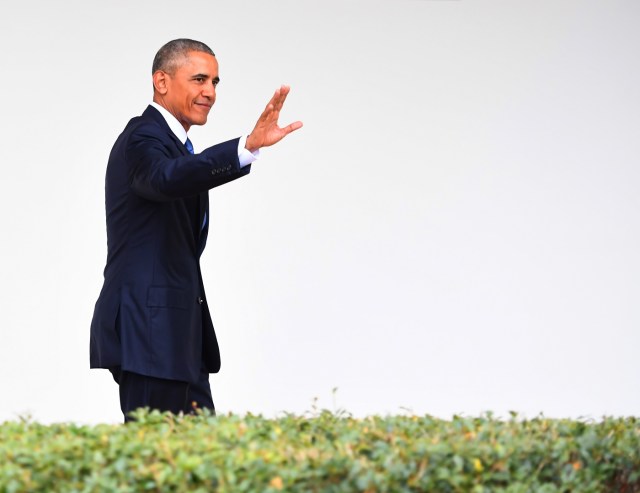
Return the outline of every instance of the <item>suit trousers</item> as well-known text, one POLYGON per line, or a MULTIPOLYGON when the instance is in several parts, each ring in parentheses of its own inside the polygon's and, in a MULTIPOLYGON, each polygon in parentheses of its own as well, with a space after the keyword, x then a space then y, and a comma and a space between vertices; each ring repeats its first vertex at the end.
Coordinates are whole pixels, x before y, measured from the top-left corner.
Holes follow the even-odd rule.
POLYGON ((167 411, 177 414, 181 412, 186 414, 193 413, 198 409, 207 409, 215 414, 214 406, 207 372, 203 369, 200 373, 198 381, 194 383, 165 379, 124 371, 119 367, 109 368, 114 379, 119 386, 120 402, 122 411, 126 422, 135 421, 129 414, 138 408, 147 407, 152 410, 167 411))

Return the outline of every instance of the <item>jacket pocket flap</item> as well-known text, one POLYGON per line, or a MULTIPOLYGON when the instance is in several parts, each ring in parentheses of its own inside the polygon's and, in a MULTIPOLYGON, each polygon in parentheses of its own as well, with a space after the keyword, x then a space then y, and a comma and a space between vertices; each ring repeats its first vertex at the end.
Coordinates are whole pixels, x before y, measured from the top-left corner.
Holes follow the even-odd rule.
POLYGON ((149 307, 164 307, 188 309, 189 305, 189 296, 182 290, 174 288, 157 286, 150 286, 148 290, 147 305, 149 307))

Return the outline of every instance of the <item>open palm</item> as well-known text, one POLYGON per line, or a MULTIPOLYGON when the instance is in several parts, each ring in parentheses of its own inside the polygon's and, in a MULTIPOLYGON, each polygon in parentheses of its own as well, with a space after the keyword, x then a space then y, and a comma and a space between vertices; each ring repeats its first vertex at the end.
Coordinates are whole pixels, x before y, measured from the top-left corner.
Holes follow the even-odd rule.
POLYGON ((283 85, 277 89, 258 120, 253 130, 247 138, 245 147, 251 151, 254 151, 262 147, 270 146, 280 141, 287 135, 303 126, 301 121, 294 122, 284 127, 280 127, 278 124, 279 115, 288 94, 290 90, 289 86, 283 85))

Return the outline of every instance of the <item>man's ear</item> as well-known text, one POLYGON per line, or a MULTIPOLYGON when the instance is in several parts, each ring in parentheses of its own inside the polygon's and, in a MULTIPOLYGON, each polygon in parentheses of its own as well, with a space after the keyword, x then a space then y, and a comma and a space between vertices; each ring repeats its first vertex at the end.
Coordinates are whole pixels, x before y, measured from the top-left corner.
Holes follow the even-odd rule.
POLYGON ((168 76, 163 70, 158 70, 152 76, 153 80, 154 90, 160 94, 164 96, 167 92, 167 88, 168 76))

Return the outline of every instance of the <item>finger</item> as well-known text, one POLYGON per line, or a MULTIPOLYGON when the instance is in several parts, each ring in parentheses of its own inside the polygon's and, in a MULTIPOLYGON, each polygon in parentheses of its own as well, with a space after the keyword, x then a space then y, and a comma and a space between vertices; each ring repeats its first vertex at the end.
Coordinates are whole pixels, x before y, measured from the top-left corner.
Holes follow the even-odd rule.
POLYGON ((276 89, 267 106, 270 104, 276 107, 280 98, 281 88, 277 88, 279 89, 276 89))
POLYGON ((271 109, 272 113, 268 117, 273 121, 277 121, 279 117, 279 112, 281 109, 289 91, 289 87, 284 85, 283 85, 275 91, 273 96, 267 106, 268 109, 269 105, 273 106, 271 109))
POLYGON ((286 133, 284 134, 288 134, 292 132, 301 128, 302 128, 303 124, 301 121, 297 121, 290 124, 283 128, 281 129, 286 133))
POLYGON ((274 94, 266 105, 262 113, 258 119, 262 119, 275 108, 276 95, 274 92, 274 94))
POLYGON ((286 95, 289 91, 288 86, 282 85, 280 88, 276 89, 273 96, 270 101, 271 104, 273 104, 275 109, 278 110, 282 107, 282 102, 286 99, 286 95))
POLYGON ((258 120, 260 122, 264 122, 270 119, 271 118, 274 111, 274 107, 272 103, 270 102, 269 102, 260 116, 258 120))
POLYGON ((278 104, 275 106, 278 111, 281 110, 290 90, 290 87, 286 85, 282 85, 279 90, 280 94, 279 93, 278 104))

